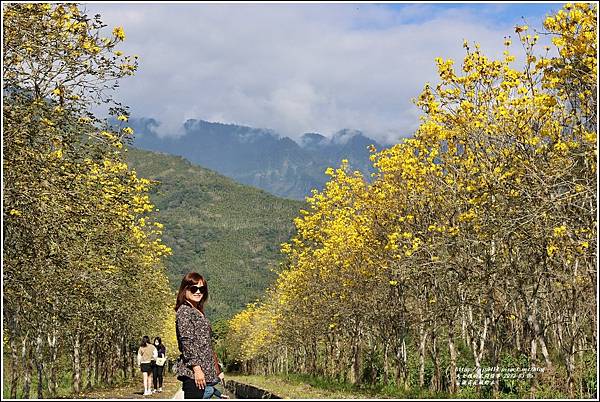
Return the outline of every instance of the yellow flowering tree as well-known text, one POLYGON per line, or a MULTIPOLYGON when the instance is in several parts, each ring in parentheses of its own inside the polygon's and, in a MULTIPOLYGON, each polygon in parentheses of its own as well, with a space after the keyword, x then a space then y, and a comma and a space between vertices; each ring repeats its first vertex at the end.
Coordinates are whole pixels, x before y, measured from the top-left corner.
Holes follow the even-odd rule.
POLYGON ((6 234, 3 252, 4 335, 10 349, 10 397, 30 397, 33 374, 37 377, 37 397, 42 399, 45 387, 52 397, 58 394, 58 378, 72 372, 72 390, 77 393, 83 388, 113 382, 120 370, 125 377, 134 373, 132 349, 142 336, 157 330, 164 320, 163 306, 170 295, 162 260, 171 251, 160 239, 162 225, 154 220, 154 208, 149 199, 150 182, 137 176, 124 162, 124 144, 132 133, 129 127, 110 127, 88 112, 92 105, 107 101, 121 122, 126 121, 127 110, 112 100, 107 90, 114 88, 117 79, 133 74, 137 65, 136 57, 125 56, 115 48, 126 36, 119 26, 105 37, 100 17, 88 18, 77 5, 15 3, 3 7, 4 81, 3 173, 4 187, 3 227, 6 234))
MULTIPOLYGON (((358 175, 349 174, 345 165, 327 172, 332 176, 324 191, 307 198, 310 208, 296 219, 297 235, 281 249, 288 259, 274 287, 254 310, 275 317, 271 324, 260 321, 260 330, 279 334, 272 338, 252 337, 260 320, 245 319, 244 326, 232 326, 231 345, 252 343, 252 350, 275 351, 283 345, 288 353, 285 370, 359 381, 394 383, 401 388, 419 387, 461 395, 466 386, 482 392, 544 395, 562 383, 561 392, 572 397, 596 393, 590 354, 594 354, 597 244, 597 8, 589 3, 568 4, 544 21, 544 32, 533 32, 526 26, 514 27, 523 55, 518 61, 510 37, 505 38, 506 51, 500 60, 488 58, 478 44, 464 43, 466 54, 459 67, 451 60, 436 59, 440 83, 426 86, 415 103, 425 112, 414 137, 371 156, 376 173, 369 185, 358 175), (545 371, 516 382, 494 372, 486 385, 483 368, 518 364, 545 371), (472 385, 460 378, 459 365, 474 367, 476 379, 472 385), (549 37, 553 46, 541 47, 539 35, 549 37)), ((240 355, 250 371, 262 372, 265 363, 254 354, 240 355)))

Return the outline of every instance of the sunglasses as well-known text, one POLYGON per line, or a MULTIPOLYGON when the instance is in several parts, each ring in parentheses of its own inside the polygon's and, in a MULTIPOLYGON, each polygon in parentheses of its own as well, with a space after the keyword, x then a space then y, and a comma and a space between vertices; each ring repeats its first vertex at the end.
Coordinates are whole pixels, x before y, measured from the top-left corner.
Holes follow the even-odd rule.
POLYGON ((203 294, 205 294, 207 289, 205 285, 200 286, 194 285, 193 285, 189 287, 189 288, 192 294, 194 294, 198 292, 199 291, 203 294))

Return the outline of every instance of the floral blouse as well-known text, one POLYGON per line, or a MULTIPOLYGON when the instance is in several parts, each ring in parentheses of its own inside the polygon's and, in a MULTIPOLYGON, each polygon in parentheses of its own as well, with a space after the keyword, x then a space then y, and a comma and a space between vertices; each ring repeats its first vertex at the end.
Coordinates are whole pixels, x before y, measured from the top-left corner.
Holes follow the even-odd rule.
POLYGON ((181 355, 175 365, 175 372, 178 376, 185 376, 194 379, 193 366, 200 366, 205 376, 206 382, 210 382, 219 381, 216 371, 211 344, 211 329, 210 324, 204 315, 195 308, 183 303, 176 312, 176 332, 178 344, 181 355))

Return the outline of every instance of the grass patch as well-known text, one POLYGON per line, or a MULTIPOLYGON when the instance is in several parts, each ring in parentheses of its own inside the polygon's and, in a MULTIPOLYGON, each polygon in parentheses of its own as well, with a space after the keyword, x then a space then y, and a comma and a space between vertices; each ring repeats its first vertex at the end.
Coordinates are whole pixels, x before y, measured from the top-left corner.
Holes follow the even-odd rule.
POLYGON ((392 386, 359 386, 336 380, 315 376, 297 374, 264 376, 232 374, 228 373, 225 378, 254 386, 266 390, 283 398, 296 399, 370 399, 374 398, 383 399, 395 399, 400 398, 409 399, 416 398, 437 399, 450 398, 447 393, 433 393, 426 390, 416 390, 404 391, 392 386))
MULTIPOLYGON (((484 387, 483 394, 479 394, 475 387, 461 387, 459 393, 454 395, 447 392, 433 392, 427 389, 411 388, 407 390, 392 384, 388 385, 379 384, 373 385, 355 385, 338 380, 304 374, 274 375, 269 376, 247 375, 241 375, 237 373, 226 373, 226 379, 252 385, 287 399, 483 399, 494 399, 491 387, 484 387)), ((516 399, 529 398, 529 390, 516 393, 500 393, 497 398, 504 399, 516 399)), ((537 391, 536 398, 553 398, 558 396, 565 397, 562 393, 555 390, 551 392, 544 388, 537 391)))

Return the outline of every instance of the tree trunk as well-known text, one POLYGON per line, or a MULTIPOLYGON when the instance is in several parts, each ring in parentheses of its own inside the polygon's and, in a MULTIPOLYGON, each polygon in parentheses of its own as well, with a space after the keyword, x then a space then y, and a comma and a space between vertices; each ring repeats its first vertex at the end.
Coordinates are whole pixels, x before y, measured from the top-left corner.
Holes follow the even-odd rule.
POLYGON ((55 398, 57 395, 57 357, 58 353, 57 342, 57 331, 56 326, 53 326, 51 333, 48 334, 47 338, 49 348, 50 360, 50 372, 48 384, 48 389, 50 396, 55 398))
POLYGON ((302 350, 301 358, 302 356, 301 362, 302 372, 305 374, 309 373, 310 370, 309 365, 309 353, 307 348, 308 347, 303 345, 301 350, 302 350))
POLYGON ((465 310, 464 300, 463 300, 460 307, 461 315, 461 338, 463 342, 468 343, 467 326, 467 322, 465 310))
POLYGON ((398 385, 405 389, 408 389, 408 372, 407 357, 406 344, 405 339, 403 334, 402 336, 402 340, 400 344, 396 348, 396 357, 397 367, 396 380, 398 385))
POLYGON ((98 349, 98 346, 95 342, 94 346, 93 350, 94 350, 93 354, 94 358, 94 383, 96 386, 101 383, 100 382, 100 353, 98 349))
POLYGON ((109 383, 113 384, 115 379, 115 373, 116 369, 118 369, 119 365, 120 360, 121 362, 121 348, 119 344, 119 342, 114 342, 113 347, 113 349, 114 353, 110 355, 109 359, 110 363, 109 370, 109 383))
POLYGON ((110 384, 109 383, 109 372, 108 368, 109 364, 107 359, 104 353, 103 353, 101 358, 102 364, 102 383, 106 385, 110 384))
MULTIPOLYGON (((530 353, 530 366, 534 368, 537 364, 537 338, 534 333, 531 340, 530 353)), ((531 378, 530 387, 530 398, 535 398, 536 391, 537 385, 537 378, 535 375, 531 378)))
POLYGON ((419 327, 419 384, 420 388, 424 388, 425 359, 425 353, 426 341, 428 334, 425 330, 422 323, 419 327))
POLYGON ((499 382, 498 371, 499 367, 498 367, 500 351, 499 343, 496 334, 496 325, 493 325, 493 331, 494 335, 492 337, 493 341, 492 348, 492 363, 491 365, 493 370, 492 374, 493 374, 492 384, 493 396, 495 399, 499 399, 499 382))
POLYGON ((544 332, 540 327, 539 322, 537 316, 537 307, 535 302, 534 302, 532 310, 528 318, 530 324, 533 331, 533 336, 539 344, 542 354, 544 358, 547 369, 551 369, 552 365, 547 348, 545 338, 544 332))
POLYGON ((121 360, 121 348, 119 342, 114 342, 113 347, 114 352, 111 356, 110 361, 111 361, 110 368, 109 377, 109 381, 112 385, 115 381, 115 376, 116 372, 119 367, 119 363, 121 360))
POLYGON ((289 347, 285 346, 285 370, 286 378, 289 374, 289 361, 288 352, 288 348, 289 347))
POLYGON ((513 324, 513 330, 515 334, 515 344, 516 348, 519 353, 522 353, 521 337, 522 325, 518 325, 514 319, 512 326, 513 324))
POLYGON ((453 326, 454 324, 450 321, 448 331, 448 343, 450 358, 450 368, 449 366, 450 374, 450 388, 449 390, 451 394, 456 394, 458 390, 457 379, 457 355, 454 342, 454 330, 453 326))
POLYGON ((40 330, 37 335, 36 340, 35 352, 33 357, 33 361, 35 365, 37 373, 37 399, 43 399, 43 365, 42 346, 43 342, 42 335, 40 330))
POLYGON ((128 374, 128 368, 127 349, 127 345, 125 336, 122 336, 121 338, 122 364, 123 378, 127 380, 128 374))
POLYGON ((311 375, 318 373, 317 351, 317 349, 316 340, 312 340, 314 341, 311 343, 310 352, 310 367, 311 375))
POLYGON ((75 394, 79 394, 81 390, 81 369, 80 346, 80 335, 81 334, 77 333, 74 338, 73 353, 73 382, 72 389, 75 394))
POLYGON ((128 351, 131 370, 131 374, 132 378, 135 377, 135 367, 134 360, 135 352, 130 349, 128 351))
POLYGON ((22 352, 21 357, 22 355, 23 369, 23 394, 22 399, 30 399, 31 377, 32 367, 31 367, 29 347, 28 349, 27 344, 27 336, 23 341, 22 348, 22 352))
POLYGON ((361 355, 360 340, 358 336, 357 336, 352 339, 351 356, 351 368, 350 379, 351 383, 356 385, 360 384, 361 380, 361 375, 360 370, 361 366, 360 355, 361 355))
POLYGON ((384 351, 383 355, 384 359, 384 366, 383 381, 384 385, 387 385, 389 381, 389 343, 384 341, 384 351))
POLYGON ((575 361, 575 354, 574 345, 573 341, 569 347, 568 353, 565 354, 565 364, 567 372, 567 390, 570 398, 575 398, 574 391, 574 383, 575 361))
POLYGON ((357 348, 355 345, 354 340, 351 347, 351 358, 350 374, 349 376, 351 385, 352 384, 356 384, 358 381, 358 363, 357 348))
POLYGON ((11 338, 10 344, 11 358, 11 369, 10 392, 10 399, 16 399, 17 390, 18 386, 19 372, 19 368, 18 353, 16 341, 14 338, 11 338))
POLYGON ((338 378, 340 375, 343 371, 343 364, 344 354, 342 354, 342 352, 339 339, 335 339, 336 350, 335 354, 336 358, 335 359, 336 363, 335 374, 338 378))
POLYGON ((439 392, 441 387, 441 370, 440 366, 439 355, 437 347, 437 338, 435 328, 435 323, 434 328, 431 333, 432 334, 431 351, 431 355, 434 365, 434 372, 432 378, 431 377, 430 389, 435 392, 439 392))
POLYGON ((477 340, 475 336, 472 337, 472 350, 474 359, 476 374, 476 379, 477 383, 476 388, 479 393, 481 392, 482 371, 481 368, 481 360, 483 356, 485 341, 487 337, 487 332, 489 320, 487 316, 484 320, 484 326, 481 332, 479 341, 479 345, 477 345, 477 340))
POLYGON ((92 347, 88 346, 87 349, 87 363, 85 369, 86 385, 84 389, 89 390, 93 389, 92 379, 93 365, 93 358, 92 347))
POLYGON ((547 347, 545 338, 546 338, 544 334, 542 332, 538 338, 538 342, 540 343, 540 348, 545 361, 547 371, 552 369, 552 364, 549 353, 547 347))

